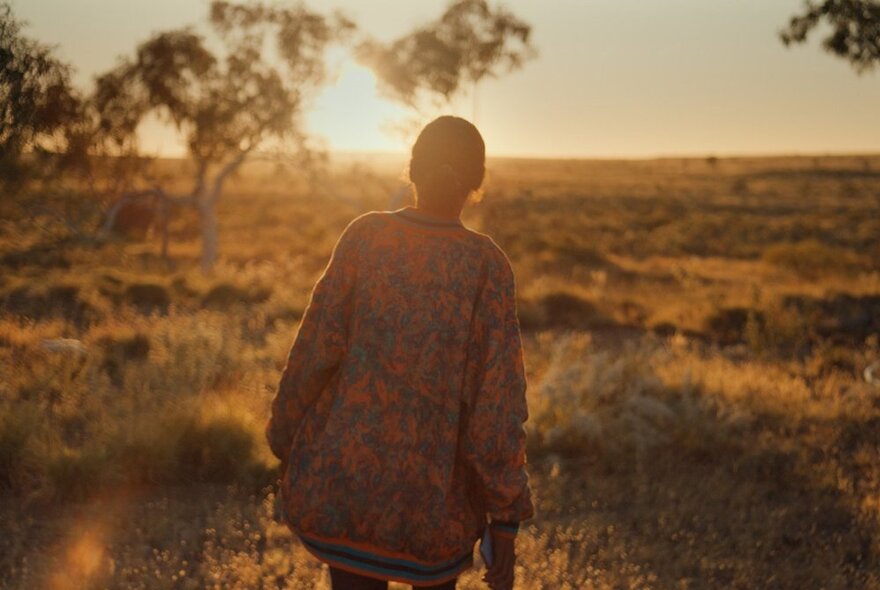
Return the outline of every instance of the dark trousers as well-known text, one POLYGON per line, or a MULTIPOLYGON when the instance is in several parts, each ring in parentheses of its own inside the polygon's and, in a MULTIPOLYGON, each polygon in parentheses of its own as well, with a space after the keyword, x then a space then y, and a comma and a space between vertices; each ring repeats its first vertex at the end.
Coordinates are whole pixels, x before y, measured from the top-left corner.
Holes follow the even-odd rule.
MULTIPOLYGON (((332 590, 387 590, 388 584, 385 580, 381 580, 367 577, 330 567, 331 582, 332 590)), ((418 587, 422 590, 455 590, 457 578, 452 580, 438 585, 423 587, 418 587)))

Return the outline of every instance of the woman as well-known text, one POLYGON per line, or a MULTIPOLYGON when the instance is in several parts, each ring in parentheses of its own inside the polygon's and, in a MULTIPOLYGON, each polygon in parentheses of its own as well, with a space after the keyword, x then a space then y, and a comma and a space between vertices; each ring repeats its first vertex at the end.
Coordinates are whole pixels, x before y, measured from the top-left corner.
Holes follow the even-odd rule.
POLYGON ((474 544, 488 526, 493 548, 492 565, 484 578, 492 589, 512 588, 515 538, 519 522, 533 515, 525 458, 526 384, 512 270, 506 255, 489 237, 465 228, 459 218, 463 205, 484 179, 485 147, 477 128, 461 118, 444 116, 424 127, 413 148, 409 176, 415 187, 416 204, 390 212, 369 212, 352 221, 338 240, 327 268, 316 284, 288 358, 266 431, 271 449, 282 462, 281 510, 285 520, 311 553, 329 565, 334 590, 386 588, 388 579, 434 589, 453 589, 460 573, 472 566, 474 544))

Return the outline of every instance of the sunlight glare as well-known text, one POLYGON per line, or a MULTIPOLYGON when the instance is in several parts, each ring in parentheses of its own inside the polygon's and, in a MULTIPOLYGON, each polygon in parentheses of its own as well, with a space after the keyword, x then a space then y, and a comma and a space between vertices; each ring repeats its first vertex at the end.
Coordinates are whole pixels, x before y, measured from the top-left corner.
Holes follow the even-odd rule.
POLYGON ((72 590, 78 588, 82 588, 99 579, 103 579, 112 574, 114 567, 113 559, 106 552, 103 527, 96 525, 86 527, 82 534, 80 534, 68 548, 61 564, 61 569, 50 576, 50 587, 54 590, 72 590))
POLYGON ((317 98, 307 119, 309 130, 326 140, 331 150, 352 151, 397 151, 404 148, 401 138, 393 134, 388 128, 390 124, 406 116, 405 109, 380 96, 375 76, 371 70, 352 61, 345 61, 338 76, 317 98))

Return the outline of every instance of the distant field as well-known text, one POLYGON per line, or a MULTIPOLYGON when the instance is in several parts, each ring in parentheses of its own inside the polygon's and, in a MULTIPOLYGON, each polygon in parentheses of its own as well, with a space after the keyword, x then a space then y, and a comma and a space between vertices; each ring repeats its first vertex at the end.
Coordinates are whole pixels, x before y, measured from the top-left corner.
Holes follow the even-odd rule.
MULTIPOLYGON (((668 159, 647 161, 491 160, 485 195, 462 215, 465 225, 492 235, 510 256, 516 273, 529 383, 529 449, 538 513, 519 538, 518 588, 880 588, 880 156, 668 159)), ((78 238, 52 216, 26 216, 0 205, 0 584, 5 588, 328 588, 327 575, 270 515, 275 464, 263 441, 263 427, 284 359, 308 297, 342 228, 360 212, 385 208, 400 186, 403 158, 336 157, 320 175, 294 174, 255 164, 232 182, 220 206, 220 265, 210 277, 197 271, 198 227, 189 213, 174 217, 169 260, 162 260, 153 233, 99 244, 78 238)), ((462 578, 460 588, 481 588, 478 570, 462 578)), ((165 173, 180 174, 182 164, 166 162, 165 173)))

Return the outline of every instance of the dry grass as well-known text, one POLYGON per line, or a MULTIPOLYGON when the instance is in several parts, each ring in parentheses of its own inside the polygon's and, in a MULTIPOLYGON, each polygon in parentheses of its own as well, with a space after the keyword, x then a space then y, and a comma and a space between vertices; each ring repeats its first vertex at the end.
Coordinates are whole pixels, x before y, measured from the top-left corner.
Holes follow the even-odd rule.
MULTIPOLYGON (((465 224, 495 236, 515 264, 530 386, 529 449, 539 515, 521 533, 518 579, 520 588, 880 588, 880 388, 863 380, 863 370, 880 359, 880 221, 877 217, 880 157, 607 162, 499 160, 491 163, 487 197, 464 213, 465 224)), ((79 243, 50 219, 25 219, 5 210, 0 220, 0 518, 0 586, 12 588, 328 588, 327 574, 272 518, 273 463, 261 433, 279 371, 311 288, 341 228, 359 212, 381 207, 396 185, 402 160, 338 161, 320 185, 255 167, 235 182, 221 208, 221 263, 211 277, 195 271, 198 248, 192 217, 175 219, 170 262, 159 259, 157 242, 79 243)), ((478 571, 463 576, 460 588, 480 588, 478 571)))

